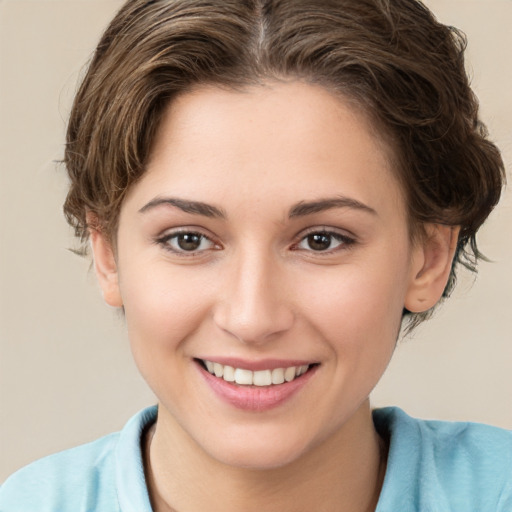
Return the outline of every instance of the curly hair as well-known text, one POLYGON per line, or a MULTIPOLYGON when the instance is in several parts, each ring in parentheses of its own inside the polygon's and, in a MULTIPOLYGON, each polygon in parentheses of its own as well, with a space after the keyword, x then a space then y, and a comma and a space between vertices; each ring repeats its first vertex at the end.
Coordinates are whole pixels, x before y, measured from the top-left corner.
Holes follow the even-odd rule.
MULTIPOLYGON (((71 182, 64 208, 66 217, 85 247, 88 236, 86 211, 94 212, 104 232, 111 237, 115 234, 121 205, 128 190, 141 178, 165 107, 175 96, 203 83, 236 89, 277 79, 297 79, 320 85, 353 101, 375 121, 384 140, 391 142, 395 157, 395 171, 406 195, 411 234, 419 234, 424 223, 437 223, 461 227, 452 271, 443 296, 448 296, 455 283, 456 269, 459 263, 475 271, 478 259, 483 257, 477 248, 476 233, 499 199, 506 176, 499 150, 488 140, 486 130, 478 116, 478 102, 471 89, 464 67, 465 37, 459 30, 439 23, 431 12, 418 0, 129 0, 120 10, 103 35, 76 96, 70 117, 64 160, 71 182)), ((413 326, 428 316, 428 312, 417 314, 405 313, 413 326)))

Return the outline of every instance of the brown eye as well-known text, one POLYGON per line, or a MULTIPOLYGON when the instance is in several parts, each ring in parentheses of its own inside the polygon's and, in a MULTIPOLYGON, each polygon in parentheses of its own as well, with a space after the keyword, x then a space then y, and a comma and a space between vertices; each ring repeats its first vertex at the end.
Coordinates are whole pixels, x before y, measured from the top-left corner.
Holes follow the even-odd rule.
POLYGON ((331 246, 332 240, 332 236, 328 234, 324 233, 317 234, 311 234, 306 237, 309 248, 315 251, 323 251, 328 250, 331 246))
POLYGON ((185 231, 167 235, 158 241, 164 248, 175 253, 198 253, 215 248, 215 244, 207 237, 200 233, 185 231))
POLYGON ((348 237, 336 232, 321 231, 313 232, 308 234, 297 244, 296 249, 317 252, 327 252, 350 246, 355 242, 352 238, 348 237))
POLYGON ((179 248, 184 251, 194 251, 199 249, 203 236, 193 233, 183 233, 176 236, 176 242, 179 248))

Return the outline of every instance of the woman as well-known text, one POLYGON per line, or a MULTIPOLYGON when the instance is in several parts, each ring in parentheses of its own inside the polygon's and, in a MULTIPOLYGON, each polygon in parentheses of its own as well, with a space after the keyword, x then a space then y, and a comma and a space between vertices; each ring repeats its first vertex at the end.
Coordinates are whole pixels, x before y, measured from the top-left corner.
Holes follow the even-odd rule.
POLYGON ((412 419, 397 408, 370 411, 368 396, 389 363, 402 323, 412 330, 452 288, 458 263, 474 269, 478 256, 475 234, 499 199, 505 173, 498 150, 488 141, 463 69, 463 37, 439 23, 416 1, 254 1, 128 1, 105 32, 77 96, 70 119, 65 159, 71 182, 65 212, 83 243, 91 243, 96 272, 106 303, 123 310, 136 364, 158 399, 158 406, 141 412, 119 433, 33 464, 12 477, 0 490, 0 510, 112 510, 133 511, 272 510, 309 511, 509 510, 512 505, 511 434, 480 425, 427 422, 412 419))

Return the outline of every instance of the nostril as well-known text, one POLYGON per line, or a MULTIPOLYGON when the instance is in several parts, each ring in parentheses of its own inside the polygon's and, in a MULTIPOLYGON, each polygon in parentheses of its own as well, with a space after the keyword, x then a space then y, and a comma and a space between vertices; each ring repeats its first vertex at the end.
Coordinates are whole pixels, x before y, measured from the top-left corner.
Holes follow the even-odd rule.
POLYGON ((264 306, 261 304, 238 304, 232 305, 224 305, 217 310, 214 319, 216 326, 224 332, 229 334, 244 344, 259 344, 274 340, 292 327, 294 323, 294 314, 284 306, 268 304, 264 306))

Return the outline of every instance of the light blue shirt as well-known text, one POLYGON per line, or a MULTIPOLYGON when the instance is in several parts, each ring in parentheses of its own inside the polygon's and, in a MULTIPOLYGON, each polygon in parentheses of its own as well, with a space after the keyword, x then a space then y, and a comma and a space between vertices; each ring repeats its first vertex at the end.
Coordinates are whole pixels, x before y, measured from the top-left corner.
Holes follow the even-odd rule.
MULTIPOLYGON (((424 421, 411 418, 398 408, 385 408, 374 410, 374 421, 379 433, 390 441, 388 464, 377 512, 512 512, 512 432, 493 427, 471 423, 424 421)), ((157 412, 156 406, 140 412, 130 420, 120 433, 110 435, 91 443, 47 457, 30 465, 11 476, 0 489, 0 512, 152 512, 145 481, 141 449, 141 435, 155 420, 157 412)))

